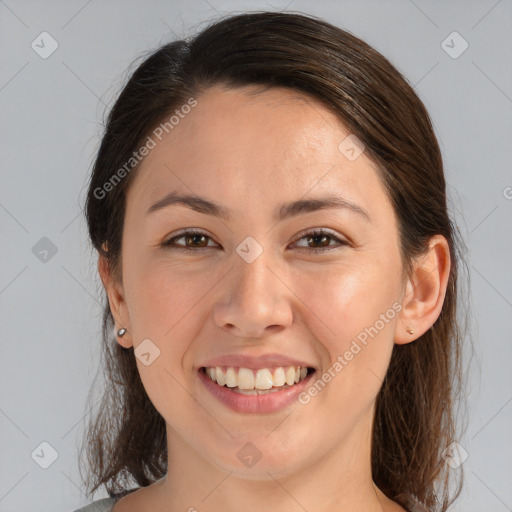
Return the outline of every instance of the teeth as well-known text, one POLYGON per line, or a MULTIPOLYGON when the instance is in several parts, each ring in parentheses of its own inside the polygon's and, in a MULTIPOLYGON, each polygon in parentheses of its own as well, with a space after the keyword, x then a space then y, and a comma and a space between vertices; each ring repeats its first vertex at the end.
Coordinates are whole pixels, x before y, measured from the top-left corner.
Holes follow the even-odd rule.
POLYGON ((281 388, 291 386, 303 380, 307 375, 307 368, 295 367, 291 366, 287 367, 278 367, 273 370, 266 368, 255 370, 241 367, 241 368, 230 367, 224 368, 218 366, 206 368, 206 375, 213 381, 221 386, 225 385, 230 388, 237 388, 236 391, 246 394, 259 394, 251 390, 270 390, 270 392, 276 391, 281 388))
POLYGON ((239 389, 249 390, 254 389, 255 385, 255 381, 253 372, 249 369, 245 368, 240 368, 238 374, 238 380, 237 382, 235 369, 231 367, 227 369, 227 373, 231 371, 235 377, 234 376, 234 381, 238 383, 234 386, 238 385, 239 389))
MULTIPOLYGON (((273 374, 273 385, 277 387, 282 386, 286 384, 286 380, 284 368, 282 367, 277 367, 273 374)), ((306 371, 307 373, 307 369, 305 369, 306 371)))
POLYGON ((226 381, 225 380, 225 375, 221 368, 219 367, 217 367, 215 368, 216 372, 216 379, 217 383, 221 386, 224 386, 226 381))
MULTIPOLYGON (((259 369, 256 374, 256 376, 253 387, 257 389, 269 389, 273 387, 273 378, 271 373, 269 369, 259 369)), ((240 376, 241 371, 245 369, 241 368, 239 374, 240 376)), ((242 389, 244 389, 243 387, 239 386, 242 389)), ((250 389, 252 388, 244 388, 246 389, 250 389)))
POLYGON ((237 386, 238 385, 237 380, 237 376, 235 371, 234 368, 230 367, 231 368, 228 368, 225 374, 225 382, 226 386, 232 388, 237 386))
POLYGON ((294 384, 295 382, 296 373, 295 368, 291 367, 288 367, 285 373, 286 379, 286 384, 290 386, 294 384))

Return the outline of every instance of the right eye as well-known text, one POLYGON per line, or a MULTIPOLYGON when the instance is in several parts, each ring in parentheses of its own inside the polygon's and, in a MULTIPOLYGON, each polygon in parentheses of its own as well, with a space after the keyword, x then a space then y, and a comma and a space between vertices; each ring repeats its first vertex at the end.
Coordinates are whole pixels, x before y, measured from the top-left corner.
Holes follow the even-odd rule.
POLYGON ((187 253, 195 252, 198 250, 209 248, 207 245, 193 248, 188 248, 190 247, 180 245, 176 246, 175 242, 176 240, 185 239, 185 244, 189 243, 193 244, 198 243, 202 243, 201 240, 208 239, 212 239, 202 231, 191 229, 193 230, 185 230, 180 234, 162 243, 161 246, 162 247, 170 249, 177 250, 187 253))

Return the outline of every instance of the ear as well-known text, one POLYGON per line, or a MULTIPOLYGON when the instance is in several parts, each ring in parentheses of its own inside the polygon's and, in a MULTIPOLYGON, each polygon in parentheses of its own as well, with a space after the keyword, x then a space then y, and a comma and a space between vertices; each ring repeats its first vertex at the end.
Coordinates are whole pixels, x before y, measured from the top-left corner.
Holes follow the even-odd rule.
POLYGON ((428 331, 440 315, 445 298, 451 264, 449 246, 445 238, 441 235, 436 235, 430 238, 428 251, 414 260, 412 275, 407 281, 406 290, 398 320, 395 329, 395 344, 405 344, 415 340, 428 331), (412 329, 413 335, 406 331, 412 329))
POLYGON ((131 333, 132 333, 127 306, 125 301, 122 283, 116 281, 109 271, 107 260, 105 256, 99 255, 98 264, 98 270, 104 287, 107 293, 111 312, 114 319, 116 332, 115 334, 119 344, 126 348, 130 348, 133 344, 131 333), (127 332, 122 338, 117 335, 117 330, 121 328, 126 328, 127 332))

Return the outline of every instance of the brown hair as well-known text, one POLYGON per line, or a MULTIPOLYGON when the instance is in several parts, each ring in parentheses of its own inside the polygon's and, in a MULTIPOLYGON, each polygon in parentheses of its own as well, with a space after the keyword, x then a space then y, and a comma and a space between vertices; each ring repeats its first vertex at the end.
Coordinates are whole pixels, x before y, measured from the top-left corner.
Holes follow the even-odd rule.
MULTIPOLYGON (((367 156, 375 161, 398 220, 405 274, 409 274, 411 259, 425 251, 431 236, 441 233, 450 246, 451 268, 442 312, 430 330, 414 342, 394 346, 391 362, 377 399, 372 445, 372 476, 377 486, 390 498, 407 508, 421 507, 444 512, 462 491, 461 467, 453 476, 460 476, 457 488, 450 493, 449 478, 452 473, 442 453, 456 438, 455 404, 462 391, 461 346, 465 331, 457 320, 457 279, 463 252, 463 242, 447 211, 446 188, 440 149, 427 111, 409 83, 386 58, 357 37, 314 16, 285 12, 253 12, 219 19, 190 39, 171 42, 152 52, 133 73, 111 110, 90 179, 85 211, 93 248, 106 258, 113 277, 121 279, 120 253, 127 190, 137 169, 137 165, 104 194, 104 186, 144 142, 153 129, 177 109, 215 84, 235 88, 247 85, 281 86, 300 91, 325 104, 364 143, 367 156)), ((166 424, 149 399, 139 377, 133 351, 121 347, 114 338, 114 326, 106 294, 102 327, 106 386, 98 414, 90 420, 85 441, 90 471, 87 482, 89 496, 103 484, 112 496, 127 489, 131 477, 140 486, 147 486, 167 474, 166 424)))

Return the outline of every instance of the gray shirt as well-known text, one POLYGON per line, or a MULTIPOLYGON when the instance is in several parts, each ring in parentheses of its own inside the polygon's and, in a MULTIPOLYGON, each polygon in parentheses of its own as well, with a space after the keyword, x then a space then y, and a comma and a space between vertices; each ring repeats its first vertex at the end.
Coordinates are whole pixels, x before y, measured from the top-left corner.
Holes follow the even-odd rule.
POLYGON ((97 500, 93 502, 86 506, 76 510, 73 512, 111 512, 114 505, 123 497, 127 495, 140 489, 140 487, 135 487, 135 488, 119 492, 110 497, 97 500))
POLYGON ((73 512, 111 512, 112 509, 117 500, 114 498, 105 498, 93 502, 85 507, 76 510, 73 512))

